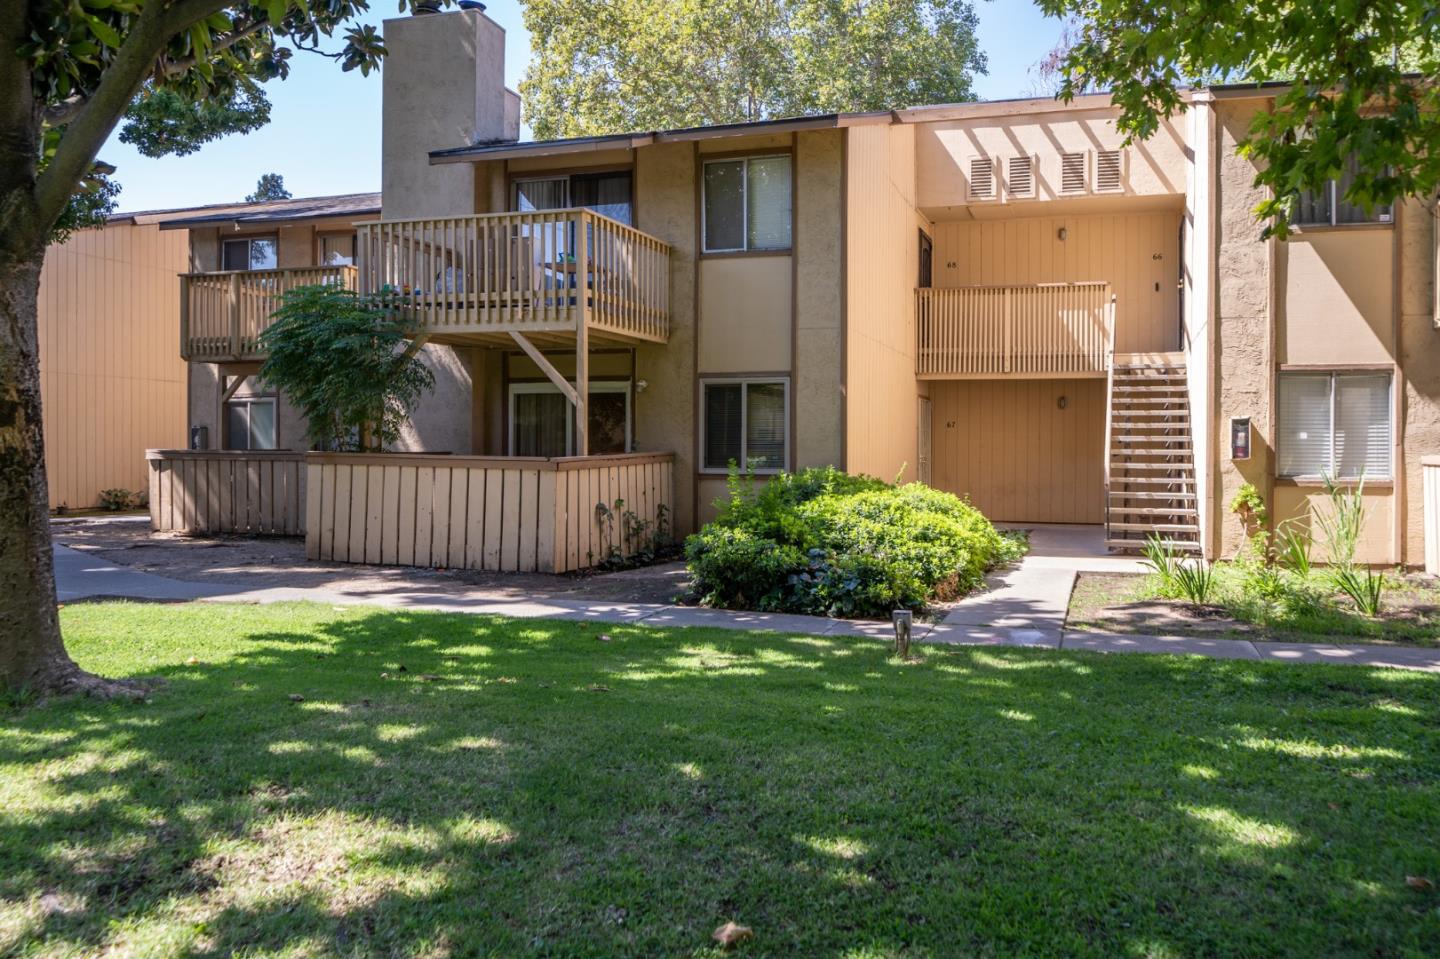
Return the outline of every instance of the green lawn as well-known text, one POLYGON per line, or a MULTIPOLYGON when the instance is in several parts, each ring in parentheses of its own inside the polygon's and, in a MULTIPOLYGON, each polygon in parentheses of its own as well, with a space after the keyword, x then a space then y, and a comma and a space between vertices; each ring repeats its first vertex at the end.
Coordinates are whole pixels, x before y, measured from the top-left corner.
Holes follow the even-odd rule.
POLYGON ((149 705, 72 701, 0 711, 0 955, 224 956, 701 955, 714 951, 709 934, 728 919, 754 927, 744 954, 795 956, 1435 956, 1440 939, 1440 893, 1406 877, 1440 879, 1440 676, 1412 672, 996 649, 923 649, 924 662, 897 664, 878 643, 306 607, 101 605, 71 606, 62 613, 71 648, 83 665, 106 674, 167 676, 149 705))

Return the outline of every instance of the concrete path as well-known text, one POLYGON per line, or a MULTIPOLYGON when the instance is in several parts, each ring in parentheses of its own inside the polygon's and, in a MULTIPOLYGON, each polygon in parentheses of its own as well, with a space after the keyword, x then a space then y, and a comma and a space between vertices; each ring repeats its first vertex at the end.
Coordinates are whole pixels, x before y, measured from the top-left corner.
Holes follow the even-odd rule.
MULTIPOLYGON (((837 620, 820 617, 730 611, 660 604, 570 600, 502 601, 489 596, 472 598, 418 588, 354 588, 334 587, 247 589, 243 586, 183 582, 116 565, 62 546, 55 546, 57 582, 60 602, 107 598, 165 602, 198 601, 265 603, 297 601, 403 609, 668 627, 704 627, 884 639, 894 636, 889 623, 837 620)), ((916 624, 912 633, 915 642, 963 645, 1025 646, 1121 653, 1167 653, 1303 663, 1331 662, 1440 671, 1440 649, 1271 643, 1205 638, 1083 633, 1063 630, 1063 607, 1058 622, 1040 600, 1024 601, 1019 590, 1031 580, 1017 577, 1012 600, 1006 600, 1005 625, 968 623, 916 624)))

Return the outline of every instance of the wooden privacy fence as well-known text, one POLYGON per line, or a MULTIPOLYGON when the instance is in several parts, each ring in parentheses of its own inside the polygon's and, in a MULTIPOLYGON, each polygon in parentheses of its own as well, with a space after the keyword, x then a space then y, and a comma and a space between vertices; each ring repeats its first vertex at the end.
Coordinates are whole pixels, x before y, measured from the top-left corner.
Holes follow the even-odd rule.
POLYGON ((1114 300, 1108 282, 1079 282, 1010 286, 982 286, 951 288, 921 288, 916 290, 917 346, 917 376, 940 379, 969 377, 1103 374, 1107 368, 1114 330, 1114 300))
POLYGON ((389 293, 397 307, 408 311, 419 328, 431 334, 550 333, 575 330, 583 312, 590 328, 632 339, 666 342, 669 331, 669 244, 641 231, 585 208, 420 219, 386 220, 358 224, 360 289, 368 293, 389 293))
POLYGON ((146 455, 149 468, 149 505, 152 528, 157 531, 299 535, 303 533, 304 477, 304 453, 284 451, 219 451, 147 450, 146 455))
POLYGON ((306 285, 337 285, 353 291, 357 286, 357 269, 352 266, 321 266, 304 268, 181 274, 181 353, 183 358, 214 361, 259 359, 263 356, 258 345, 258 338, 273 322, 271 315, 281 304, 282 293, 306 285))
POLYGON ((565 572, 594 566, 614 556, 627 557, 648 546, 656 533, 668 533, 673 505, 673 453, 643 453, 557 459, 406 454, 311 454, 307 455, 306 556, 315 560, 394 565, 530 572, 565 572), (613 513, 608 519, 597 506, 613 513))

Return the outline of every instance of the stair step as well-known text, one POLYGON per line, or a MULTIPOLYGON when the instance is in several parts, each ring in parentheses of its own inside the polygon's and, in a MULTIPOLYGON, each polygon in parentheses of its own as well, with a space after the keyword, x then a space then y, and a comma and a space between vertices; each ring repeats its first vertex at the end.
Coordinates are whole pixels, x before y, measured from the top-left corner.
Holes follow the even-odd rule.
POLYGON ((1138 409, 1116 410, 1111 417, 1114 422, 1127 418, 1179 417, 1188 421, 1189 415, 1188 409, 1138 409))
POLYGON ((1171 500, 1187 500, 1192 501, 1196 498, 1194 493, 1168 491, 1160 492, 1112 491, 1107 494, 1111 498, 1118 498, 1144 500, 1156 500, 1160 501, 1171 500))
POLYGON ((1188 391, 1184 386, 1139 386, 1116 385, 1115 392, 1121 394, 1127 394, 1148 393, 1152 394, 1159 393, 1179 395, 1185 395, 1188 391))
POLYGON ((1123 514, 1135 516, 1184 516, 1193 517, 1197 515, 1197 511, 1192 507, 1122 507, 1110 506, 1108 511, 1112 514, 1123 514))
POLYGON ((1190 435, 1186 434, 1173 436, 1150 434, 1126 435, 1112 435, 1114 440, 1121 443, 1143 443, 1148 442, 1153 443, 1174 444, 1178 443, 1188 445, 1190 444, 1190 435))
MULTIPOLYGON (((1146 544, 1147 540, 1131 539, 1112 539, 1105 539, 1105 547, 1112 549, 1142 549, 1146 544)), ((1195 541, 1161 539, 1161 544, 1170 548, 1186 552, 1198 553, 1200 544, 1195 541)))
POLYGON ((1126 470, 1133 470, 1178 472, 1183 471, 1187 477, 1192 476, 1193 472, 1188 464, 1162 463, 1139 463, 1124 461, 1111 461, 1112 469, 1118 468, 1126 470))
POLYGON ((1198 533, 1198 526, 1194 524, 1129 523, 1124 522, 1110 523, 1108 527, 1112 530, 1148 532, 1181 532, 1198 533))
MULTIPOLYGON (((1176 485, 1193 486, 1193 482, 1188 479, 1167 477, 1144 477, 1134 476, 1116 477, 1112 476, 1111 480, 1112 484, 1141 485, 1153 486, 1158 485, 1176 485)), ((1122 493, 1127 491, 1116 490, 1116 494, 1122 493)), ((1143 491, 1128 491, 1136 494, 1143 491)))
POLYGON ((1157 374, 1181 376, 1185 375, 1186 367, 1180 366, 1140 366, 1116 364, 1113 368, 1117 375, 1121 374, 1130 375, 1137 373, 1153 373, 1157 374))

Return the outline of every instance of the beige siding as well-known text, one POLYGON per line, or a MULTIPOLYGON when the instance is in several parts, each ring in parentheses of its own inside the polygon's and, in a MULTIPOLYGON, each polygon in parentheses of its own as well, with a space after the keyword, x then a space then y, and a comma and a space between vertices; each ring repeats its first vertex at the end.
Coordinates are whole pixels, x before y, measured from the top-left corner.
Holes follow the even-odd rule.
POLYGON ((100 490, 117 487, 144 491, 147 482, 145 448, 185 445, 186 416, 185 365, 179 358, 179 303, 177 274, 186 269, 186 238, 183 232, 162 232, 154 226, 115 225, 80 232, 47 250, 39 297, 39 338, 46 458, 51 506, 89 507, 96 504, 100 490))
POLYGON ((931 384, 934 486, 966 497, 992 521, 1051 523, 1098 523, 1102 521, 1105 382, 1097 379, 1070 380, 1020 380, 952 381, 931 384))
POLYGON ((935 230, 935 285, 939 287, 1093 281, 1109 281, 1116 297, 1116 350, 1120 352, 1155 352, 1179 349, 1180 210, 1139 213, 1033 217, 1014 219, 937 223, 935 230))
POLYGON ((914 203, 914 127, 860 126, 847 133, 846 370, 846 468, 851 472, 871 474, 887 479, 915 480, 918 449, 917 383, 915 377, 915 343, 914 290, 918 272, 918 230, 926 225, 914 203))

